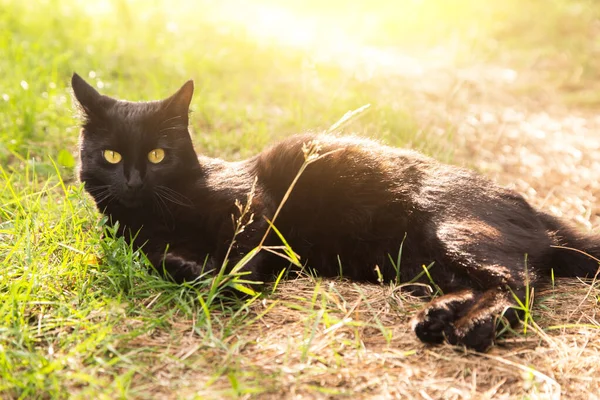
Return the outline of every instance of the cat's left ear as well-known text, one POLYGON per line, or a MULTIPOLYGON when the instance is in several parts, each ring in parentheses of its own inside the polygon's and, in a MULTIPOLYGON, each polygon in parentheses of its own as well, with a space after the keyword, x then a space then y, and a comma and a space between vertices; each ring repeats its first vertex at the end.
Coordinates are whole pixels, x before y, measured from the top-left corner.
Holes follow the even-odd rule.
POLYGON ((194 89, 194 84, 192 80, 189 80, 172 96, 164 100, 164 105, 165 109, 169 115, 182 117, 186 122, 188 121, 189 107, 193 95, 194 89))

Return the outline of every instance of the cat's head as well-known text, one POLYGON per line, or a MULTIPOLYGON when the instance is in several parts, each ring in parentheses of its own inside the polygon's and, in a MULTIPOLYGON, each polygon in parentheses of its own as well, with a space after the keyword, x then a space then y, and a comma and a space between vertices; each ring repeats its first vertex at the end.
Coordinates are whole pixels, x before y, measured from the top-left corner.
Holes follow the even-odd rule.
POLYGON ((81 108, 84 120, 82 126, 80 142, 80 178, 86 189, 93 196, 101 211, 113 204, 128 208, 143 207, 151 203, 158 192, 172 190, 172 185, 183 182, 197 171, 198 163, 188 129, 189 106, 193 92, 193 81, 188 81, 173 95, 164 100, 147 102, 131 102, 118 100, 102 95, 75 73, 71 81, 74 95, 81 108))

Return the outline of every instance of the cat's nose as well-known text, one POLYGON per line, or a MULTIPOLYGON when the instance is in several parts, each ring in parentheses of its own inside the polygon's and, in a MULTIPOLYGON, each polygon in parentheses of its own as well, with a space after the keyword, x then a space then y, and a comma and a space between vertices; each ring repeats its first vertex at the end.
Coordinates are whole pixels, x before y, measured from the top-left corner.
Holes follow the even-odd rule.
POLYGON ((127 188, 131 190, 136 190, 142 187, 143 183, 143 182, 139 173, 137 170, 133 170, 130 174, 128 178, 125 183, 126 183, 127 188))
POLYGON ((136 190, 141 188, 143 184, 141 180, 137 181, 130 181, 129 179, 126 183, 127 188, 131 190, 136 190))

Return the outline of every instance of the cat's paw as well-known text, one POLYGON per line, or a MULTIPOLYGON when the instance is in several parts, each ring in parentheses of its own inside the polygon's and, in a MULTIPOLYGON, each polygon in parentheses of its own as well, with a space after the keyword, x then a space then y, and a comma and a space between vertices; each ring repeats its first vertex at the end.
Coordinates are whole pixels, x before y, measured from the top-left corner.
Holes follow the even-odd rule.
POLYGON ((421 311, 413 320, 413 328, 418 338, 425 343, 439 344, 443 342, 447 335, 449 330, 453 330, 452 323, 456 317, 453 311, 445 307, 428 307, 421 311))
POLYGON ((442 296, 432 301, 413 318, 412 326, 418 338, 425 343, 430 343, 439 344, 451 337, 455 337, 455 331, 454 322, 459 319, 472 307, 475 297, 473 291, 462 291, 442 296))
POLYGON ((166 277, 180 284, 184 282, 192 282, 202 275, 203 271, 209 270, 211 269, 209 265, 203 265, 175 254, 173 253, 167 253, 164 257, 162 264, 162 268, 160 272, 166 277))
POLYGON ((413 327, 418 338, 425 343, 439 344, 446 340, 449 344, 461 346, 461 345, 479 352, 483 352, 493 345, 496 331, 495 319, 490 316, 483 320, 472 320, 467 316, 456 321, 456 312, 450 309, 437 307, 435 308, 429 308, 428 311, 415 320, 413 327))
POLYGON ((413 320, 413 328, 419 339, 426 343, 442 343, 447 337, 453 333, 454 327, 453 323, 463 315, 472 307, 475 296, 473 292, 469 290, 465 290, 460 292, 451 293, 436 299, 427 304, 424 309, 419 312, 413 320))
MULTIPOLYGON (((465 346, 476 351, 483 352, 493 345, 497 330, 496 319, 509 304, 506 299, 506 294, 496 290, 490 290, 485 292, 465 291, 448 294, 432 301, 413 318, 413 328, 419 339, 424 342, 438 344, 443 342, 444 340, 453 345, 465 346)), ((511 323, 515 323, 519 319, 514 318, 511 323)))
POLYGON ((496 334, 496 325, 494 316, 490 315, 481 320, 477 319, 473 320, 468 316, 464 317, 453 324, 453 329, 449 330, 446 337, 449 343, 455 345, 462 345, 470 349, 480 352, 485 352, 493 345, 496 334))

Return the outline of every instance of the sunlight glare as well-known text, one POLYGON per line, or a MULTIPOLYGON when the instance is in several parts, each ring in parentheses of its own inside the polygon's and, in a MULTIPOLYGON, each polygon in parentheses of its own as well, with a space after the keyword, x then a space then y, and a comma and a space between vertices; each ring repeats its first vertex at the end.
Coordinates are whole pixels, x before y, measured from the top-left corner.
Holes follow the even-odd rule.
MULTIPOLYGON (((194 28, 200 21, 207 21, 221 32, 240 31, 250 39, 274 48, 298 50, 304 54, 308 64, 335 65, 353 73, 360 79, 369 79, 376 75, 398 76, 409 79, 421 78, 433 71, 456 71, 463 58, 468 57, 471 47, 494 22, 494 17, 485 13, 480 2, 473 0, 457 0, 451 4, 443 0, 418 1, 414 0, 373 0, 369 3, 332 0, 326 3, 314 0, 277 2, 268 0, 243 1, 239 0, 159 0, 152 2, 136 0, 86 2, 78 0, 89 15, 107 15, 124 12, 135 14, 138 21, 151 21, 159 16, 164 19, 163 30, 174 38, 199 34, 194 28)), ((464 70, 463 74, 484 74, 494 80, 508 82, 516 78, 514 71, 498 69, 490 71, 484 66, 485 71, 464 70)), ((202 37, 198 37, 198 48, 202 49, 202 37)))

